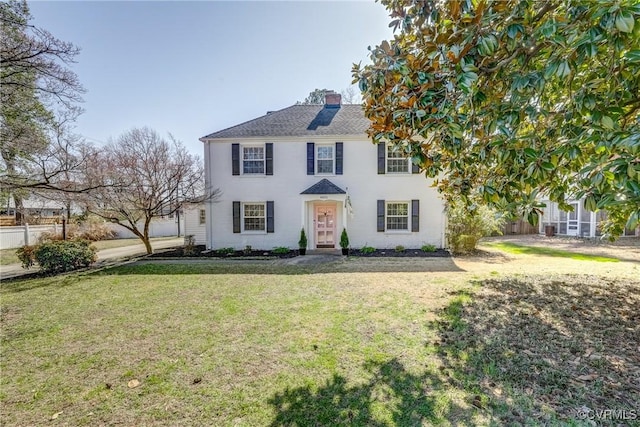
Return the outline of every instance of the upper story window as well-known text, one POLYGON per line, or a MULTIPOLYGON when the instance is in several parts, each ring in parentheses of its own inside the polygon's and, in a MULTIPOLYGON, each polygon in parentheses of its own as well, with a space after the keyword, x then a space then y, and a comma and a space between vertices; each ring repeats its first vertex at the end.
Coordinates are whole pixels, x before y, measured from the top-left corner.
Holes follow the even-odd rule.
POLYGON ((316 174, 334 174, 334 145, 318 145, 316 148, 317 151, 316 156, 316 174))
POLYGON ((389 144, 386 148, 386 173, 410 173, 410 159, 406 157, 402 151, 393 146, 389 144))
POLYGON ((243 174, 265 174, 265 157, 264 146, 242 146, 242 168, 243 174))

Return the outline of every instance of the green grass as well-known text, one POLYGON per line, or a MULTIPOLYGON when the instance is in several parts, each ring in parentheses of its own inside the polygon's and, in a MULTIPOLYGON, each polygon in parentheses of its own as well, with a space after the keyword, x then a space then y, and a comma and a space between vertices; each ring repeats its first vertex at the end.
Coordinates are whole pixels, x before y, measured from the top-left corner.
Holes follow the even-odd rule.
POLYGON ((383 261, 368 264, 348 262, 323 265, 285 265, 269 262, 143 263, 86 273, 0 283, 0 417, 3 425, 114 425, 318 426, 509 425, 581 425, 573 411, 579 407, 639 410, 640 393, 634 385, 640 368, 637 358, 637 308, 640 303, 639 281, 571 275, 477 274, 448 268, 430 272, 374 271, 383 261), (588 373, 593 379, 581 380, 588 373))
POLYGON ((7 249, 3 250, 0 250, 0 265, 20 264, 20 260, 18 258, 16 254, 16 249, 7 249))
POLYGON ((515 254, 538 255, 567 258, 575 260, 602 262, 619 262, 618 258, 607 257, 581 253, 562 250, 558 249, 533 246, 527 246, 506 242, 502 242, 498 243, 483 243, 487 246, 509 253, 515 254))
POLYGON ((466 407, 468 393, 446 383, 435 356, 423 350, 437 331, 427 322, 448 298, 420 298, 423 294, 441 295, 441 284, 427 282, 423 273, 332 273, 298 274, 290 268, 279 274, 275 267, 267 274, 225 274, 226 267, 195 275, 188 267, 168 273, 164 266, 145 265, 118 268, 97 273, 3 283, 1 289, 2 304, 0 402, 3 425, 43 425, 59 411, 58 422, 70 425, 105 425, 119 423, 127 425, 177 425, 185 422, 206 425, 412 425, 417 423, 475 425, 487 416, 466 407), (128 388, 130 380, 138 380, 141 386, 128 388))

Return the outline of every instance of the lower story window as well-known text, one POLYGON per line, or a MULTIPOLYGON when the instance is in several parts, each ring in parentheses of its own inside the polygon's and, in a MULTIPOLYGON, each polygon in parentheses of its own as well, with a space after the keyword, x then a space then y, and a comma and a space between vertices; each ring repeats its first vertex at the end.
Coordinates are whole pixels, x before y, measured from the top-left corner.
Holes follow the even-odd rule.
POLYGON ((199 224, 201 225, 206 223, 206 210, 204 209, 200 209, 199 212, 199 224))
POLYGON ((386 205, 386 230, 409 230, 409 204, 406 202, 388 202, 386 205))
POLYGON ((265 231, 265 221, 266 217, 265 212, 265 203, 245 203, 243 206, 243 221, 244 231, 265 231))

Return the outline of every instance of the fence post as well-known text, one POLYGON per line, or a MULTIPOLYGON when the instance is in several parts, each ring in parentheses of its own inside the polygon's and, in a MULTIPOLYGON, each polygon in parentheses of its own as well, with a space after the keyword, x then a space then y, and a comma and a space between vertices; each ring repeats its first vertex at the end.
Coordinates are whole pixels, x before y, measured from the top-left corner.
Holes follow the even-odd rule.
POLYGON ((26 246, 30 245, 30 236, 29 227, 28 223, 25 223, 24 226, 25 240, 24 238, 25 244, 26 246))
POLYGON ((63 240, 67 241, 66 230, 66 218, 62 218, 62 234, 63 240))

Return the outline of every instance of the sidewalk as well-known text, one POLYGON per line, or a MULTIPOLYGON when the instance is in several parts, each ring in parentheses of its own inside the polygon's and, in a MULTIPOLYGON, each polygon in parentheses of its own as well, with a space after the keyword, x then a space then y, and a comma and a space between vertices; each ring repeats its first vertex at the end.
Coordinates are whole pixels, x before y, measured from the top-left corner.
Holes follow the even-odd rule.
MULTIPOLYGON (((98 266, 124 259, 146 255, 146 250, 144 244, 141 244, 101 250, 97 252, 97 262, 93 266, 98 266)), ((39 271, 37 267, 29 269, 23 269, 20 264, 12 264, 8 265, 0 266, 0 279, 6 279, 13 278, 39 271)), ((154 250, 169 248, 184 245, 184 237, 153 242, 151 243, 154 250)))

